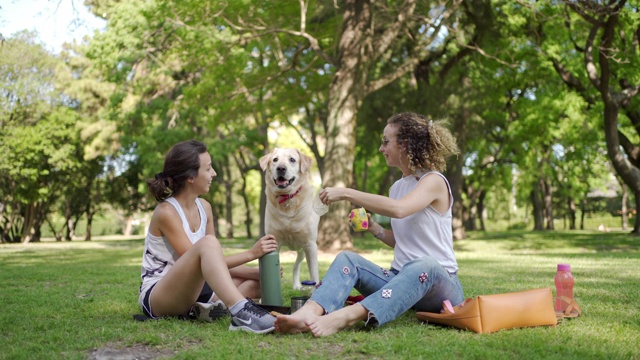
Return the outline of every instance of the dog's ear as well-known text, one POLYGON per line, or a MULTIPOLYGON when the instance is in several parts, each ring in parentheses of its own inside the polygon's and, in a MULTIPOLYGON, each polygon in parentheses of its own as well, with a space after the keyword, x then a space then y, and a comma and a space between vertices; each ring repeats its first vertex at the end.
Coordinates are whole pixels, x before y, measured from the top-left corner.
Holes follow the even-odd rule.
POLYGON ((310 170, 311 166, 313 163, 313 159, 307 155, 302 153, 298 150, 299 155, 300 159, 300 165, 301 171, 302 173, 306 173, 310 170))
POLYGON ((271 153, 268 154, 263 156, 259 159, 259 163, 262 170, 265 171, 267 170, 269 160, 271 156, 271 153))

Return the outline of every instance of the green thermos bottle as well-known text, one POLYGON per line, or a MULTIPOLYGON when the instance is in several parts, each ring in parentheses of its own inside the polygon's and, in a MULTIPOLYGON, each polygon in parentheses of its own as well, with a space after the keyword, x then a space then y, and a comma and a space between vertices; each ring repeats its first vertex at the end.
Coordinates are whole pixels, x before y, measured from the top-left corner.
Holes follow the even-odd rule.
POLYGON ((265 305, 279 306, 283 306, 283 300, 281 286, 279 252, 276 250, 262 256, 259 261, 260 284, 262 296, 261 303, 265 305))

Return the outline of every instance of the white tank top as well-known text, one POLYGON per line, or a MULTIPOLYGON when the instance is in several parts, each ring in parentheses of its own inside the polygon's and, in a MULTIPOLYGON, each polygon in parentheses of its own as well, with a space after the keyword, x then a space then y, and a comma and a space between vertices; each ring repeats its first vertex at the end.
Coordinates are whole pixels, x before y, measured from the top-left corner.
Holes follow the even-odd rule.
MULTIPOLYGON (((142 282, 140 288, 140 293, 139 302, 141 303, 146 291, 166 274, 177 261, 178 256, 168 241, 164 236, 156 236, 148 232, 146 236, 142 261, 141 276, 142 282)), ((201 203, 200 199, 196 199, 196 203, 198 208, 200 219, 200 226, 195 232, 191 231, 190 227, 182 208, 175 198, 171 197, 164 200, 173 206, 179 214, 185 233, 191 242, 194 243, 204 237, 206 233, 207 215, 201 203)))
POLYGON ((390 190, 390 197, 394 199, 400 199, 415 189, 419 181, 429 174, 437 174, 443 178, 447 186, 449 194, 449 207, 445 213, 441 214, 430 205, 423 209, 402 219, 391 218, 391 224, 396 244, 394 250, 394 258, 390 266, 400 271, 407 262, 426 256, 431 256, 450 273, 457 273, 458 267, 453 248, 452 223, 452 212, 453 198, 448 180, 441 173, 433 171, 424 174, 419 179, 412 175, 400 179, 393 184, 390 190))

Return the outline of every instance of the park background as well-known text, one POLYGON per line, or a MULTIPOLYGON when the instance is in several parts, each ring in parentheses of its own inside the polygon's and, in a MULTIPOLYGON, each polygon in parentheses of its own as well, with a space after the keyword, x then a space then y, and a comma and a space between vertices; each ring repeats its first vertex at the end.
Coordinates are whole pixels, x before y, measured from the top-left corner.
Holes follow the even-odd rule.
MULTIPOLYGON (((637 358, 640 328, 637 279, 639 226, 636 215, 640 196, 639 1, 630 1, 368 1, 364 0, 286 1, 50 0, 55 18, 56 5, 87 9, 104 25, 80 39, 52 50, 35 31, 2 32, 0 39, 0 300, 0 358, 98 358, 111 351, 127 351, 131 358, 293 358, 545 358, 637 358), (226 322, 203 324, 173 320, 148 323, 133 322, 145 226, 156 201, 146 192, 145 180, 161 170, 163 156, 173 143, 194 137, 208 144, 218 176, 206 198, 213 204, 217 235, 230 253, 249 247, 261 233, 264 210, 263 176, 257 160, 274 147, 296 147, 314 158, 313 182, 316 187, 340 185, 384 195, 400 173, 387 167, 378 151, 382 129, 391 113, 412 110, 433 119, 447 119, 462 152, 451 159, 446 173, 455 196, 454 221, 455 247, 466 297, 552 286, 556 263, 569 262, 576 277, 576 296, 585 313, 551 328, 520 329, 483 335, 420 324, 410 312, 379 330, 359 327, 322 340, 303 335, 293 338, 229 333, 226 322)), ((334 204, 320 224, 321 275, 338 249, 352 248, 384 266, 393 254, 368 234, 351 234, 346 219, 350 204, 334 204)), ((285 300, 292 295, 289 276, 293 258, 283 255, 285 300)))

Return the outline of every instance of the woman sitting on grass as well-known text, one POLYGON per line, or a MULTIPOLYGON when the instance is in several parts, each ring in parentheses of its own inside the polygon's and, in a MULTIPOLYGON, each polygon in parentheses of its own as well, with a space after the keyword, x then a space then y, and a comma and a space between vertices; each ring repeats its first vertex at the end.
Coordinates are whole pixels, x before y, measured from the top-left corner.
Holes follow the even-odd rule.
POLYGON ((275 318, 254 304, 251 298, 260 297, 259 274, 258 269, 242 265, 278 248, 273 235, 267 235, 258 240, 250 250, 225 257, 221 245, 215 236, 211 204, 198 197, 208 192, 216 173, 212 166, 211 158, 204 144, 195 139, 175 144, 166 155, 163 171, 147 182, 149 188, 159 203, 153 213, 145 243, 142 267, 142 279, 139 301, 145 314, 152 318, 171 316, 186 316, 193 312, 201 319, 214 320, 230 311, 231 317, 230 330, 242 330, 258 333, 273 332, 275 318))
POLYGON ((395 166, 402 171, 403 177, 392 185, 389 197, 366 193, 346 188, 324 188, 319 194, 321 201, 329 206, 332 202, 345 200, 379 214, 391 217, 392 230, 386 230, 380 225, 370 220, 369 231, 384 243, 394 249, 394 259, 388 271, 352 252, 344 251, 337 256, 314 293, 301 309, 291 315, 279 315, 275 323, 276 331, 283 333, 296 333, 310 331, 316 336, 328 336, 361 321, 379 326, 396 318, 412 307, 420 311, 439 312, 445 299, 457 306, 465 299, 457 274, 458 268, 453 249, 452 226, 452 210, 453 199, 448 181, 440 172, 444 170, 446 157, 459 152, 455 140, 449 131, 439 123, 434 123, 417 114, 411 113, 401 113, 393 116, 387 121, 380 149, 384 156, 388 166, 395 166), (354 286, 365 298, 361 302, 344 307, 345 301, 354 286))

